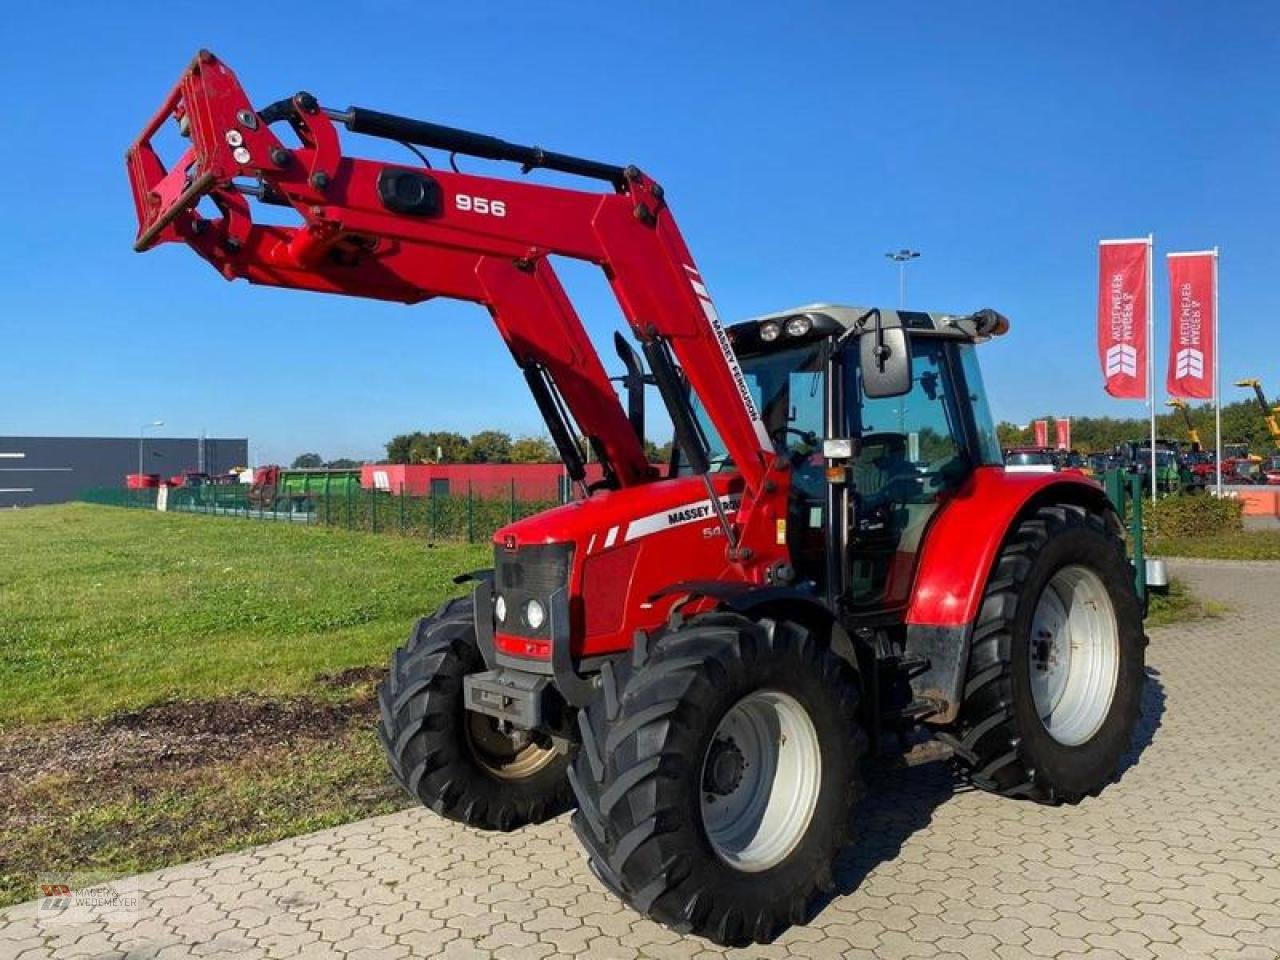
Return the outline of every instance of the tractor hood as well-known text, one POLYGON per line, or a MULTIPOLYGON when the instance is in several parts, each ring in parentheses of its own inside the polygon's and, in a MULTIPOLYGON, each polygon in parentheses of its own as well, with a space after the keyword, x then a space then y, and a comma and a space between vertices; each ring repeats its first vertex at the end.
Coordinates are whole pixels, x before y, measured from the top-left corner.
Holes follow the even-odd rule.
MULTIPOLYGON (((503 604, 510 609, 566 587, 570 603, 572 651, 575 656, 592 656, 629 648, 632 630, 660 625, 673 598, 652 602, 661 589, 686 580, 740 579, 726 557, 726 541, 705 485, 700 477, 681 477, 618 490, 597 492, 585 500, 573 502, 501 528, 494 536, 495 562, 494 595, 514 598, 503 604), (584 593, 592 596, 589 607, 580 602, 584 593)), ((518 621, 494 622, 498 649, 541 656, 541 644, 529 643, 539 631, 524 630, 518 621), (512 635, 504 643, 504 630, 512 635)), ((730 521, 736 516, 742 480, 736 472, 712 476, 714 486, 730 521)))

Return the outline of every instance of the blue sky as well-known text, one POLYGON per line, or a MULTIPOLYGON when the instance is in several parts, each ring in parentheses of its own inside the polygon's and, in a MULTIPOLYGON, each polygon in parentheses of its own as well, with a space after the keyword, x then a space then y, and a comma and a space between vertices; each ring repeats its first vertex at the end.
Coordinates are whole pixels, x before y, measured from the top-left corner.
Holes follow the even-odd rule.
MULTIPOLYGON (((1093 347, 1097 239, 1156 233, 1160 332, 1167 329, 1164 252, 1221 245, 1223 382, 1249 374, 1279 395, 1280 8, 1268 3, 872 4, 839 3, 467 4, 311 3, 284 10, 181 3, 21 4, 6 12, 0 82, 6 92, 6 169, 0 188, 0 434, 135 434, 140 423, 163 417, 168 435, 247 435, 264 462, 314 449, 327 456, 375 456, 390 434, 416 428, 541 432, 536 411, 486 315, 478 308, 444 301, 413 308, 228 284, 181 246, 133 255, 134 216, 123 169, 122 152, 199 46, 218 52, 261 104, 305 87, 330 106, 367 105, 641 167, 661 181, 723 316, 729 320, 815 300, 895 304, 897 275, 882 253, 907 244, 924 252, 909 274, 909 306, 958 311, 993 305, 1013 318, 1012 334, 983 351, 996 416, 1021 422, 1041 412, 1142 415, 1142 405, 1105 398, 1093 347)), ((588 269, 566 264, 562 276, 599 344, 621 320, 603 282, 588 269)), ((404 159, 398 148, 350 136, 349 152, 404 159)))

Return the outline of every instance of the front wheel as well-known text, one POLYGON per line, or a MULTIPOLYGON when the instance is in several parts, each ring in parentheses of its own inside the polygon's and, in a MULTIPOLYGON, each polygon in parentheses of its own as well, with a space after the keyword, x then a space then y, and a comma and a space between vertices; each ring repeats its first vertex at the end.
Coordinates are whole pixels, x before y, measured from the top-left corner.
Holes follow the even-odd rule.
POLYGON ((848 839, 849 822, 859 789, 858 766, 866 744, 857 719, 858 688, 849 668, 807 629, 790 622, 754 622, 733 614, 709 614, 659 636, 640 665, 620 660, 605 678, 605 694, 578 716, 583 742, 571 778, 580 805, 573 822, 597 876, 632 907, 680 932, 697 934, 729 946, 770 941, 789 925, 807 920, 816 896, 831 889, 834 857, 848 839))
POLYGON ((566 775, 573 756, 568 743, 537 731, 503 730, 495 719, 464 709, 463 676, 485 670, 476 640, 471 598, 450 600, 433 616, 421 618, 406 644, 394 652, 390 673, 378 688, 381 717, 378 732, 394 778, 410 795, 440 815, 475 827, 507 831, 556 816, 572 807, 572 794, 566 775))
POLYGON ((1145 676, 1142 616, 1122 540, 1107 519, 1075 505, 1043 506, 1019 522, 1006 541, 992 571, 972 639, 964 697, 953 736, 957 759, 980 789, 1047 803, 1075 803, 1110 784, 1130 743, 1138 717, 1145 676))

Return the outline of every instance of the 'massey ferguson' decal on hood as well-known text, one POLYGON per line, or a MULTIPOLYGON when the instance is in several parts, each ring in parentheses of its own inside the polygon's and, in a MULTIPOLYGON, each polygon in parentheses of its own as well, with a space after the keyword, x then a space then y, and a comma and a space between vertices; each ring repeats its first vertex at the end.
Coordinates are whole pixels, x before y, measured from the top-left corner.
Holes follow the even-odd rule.
MULTIPOLYGON (((671 528, 716 517, 711 499, 681 505, 632 521, 627 528, 624 540, 629 541, 671 528)), ((739 497, 724 497, 719 501, 726 513, 732 515, 737 511, 740 501, 739 497)))
MULTIPOLYGON (((710 498, 701 501, 682 504, 639 518, 628 523, 610 527, 601 534, 591 534, 585 553, 590 554, 614 547, 617 543, 630 541, 679 526, 715 518, 715 512, 710 498)), ((720 503, 728 516, 735 514, 740 504, 740 497, 721 497, 720 503)))

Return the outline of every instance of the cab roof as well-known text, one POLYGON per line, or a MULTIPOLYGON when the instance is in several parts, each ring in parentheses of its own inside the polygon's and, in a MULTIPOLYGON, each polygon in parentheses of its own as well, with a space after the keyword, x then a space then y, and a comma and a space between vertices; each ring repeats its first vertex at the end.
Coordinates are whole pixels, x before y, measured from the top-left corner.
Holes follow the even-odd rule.
POLYGON ((749 344, 763 339, 780 344, 795 339, 802 339, 874 329, 877 315, 885 328, 900 327, 913 334, 980 341, 1007 332, 1009 321, 994 310, 986 309, 967 315, 938 312, 907 311, 884 307, 867 307, 826 303, 815 303, 762 315, 732 324, 729 328, 730 334, 736 343, 749 344), (785 329, 787 321, 801 317, 809 319, 809 331, 798 338, 761 338, 758 331, 774 322, 785 329))

